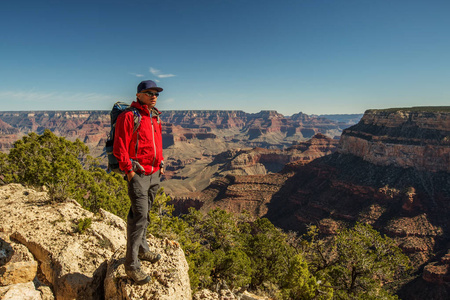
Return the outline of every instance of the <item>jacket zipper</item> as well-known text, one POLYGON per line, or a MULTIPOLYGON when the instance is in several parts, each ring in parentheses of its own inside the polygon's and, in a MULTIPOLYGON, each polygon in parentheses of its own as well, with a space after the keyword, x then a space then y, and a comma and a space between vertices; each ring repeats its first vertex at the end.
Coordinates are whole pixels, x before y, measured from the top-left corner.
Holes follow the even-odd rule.
POLYGON ((156 149, 155 136, 154 132, 154 128, 152 112, 148 108, 150 117, 151 124, 152 136, 154 151, 154 156, 151 168, 151 174, 153 174, 154 170, 154 166, 153 168, 156 158, 156 153, 157 155, 156 149))

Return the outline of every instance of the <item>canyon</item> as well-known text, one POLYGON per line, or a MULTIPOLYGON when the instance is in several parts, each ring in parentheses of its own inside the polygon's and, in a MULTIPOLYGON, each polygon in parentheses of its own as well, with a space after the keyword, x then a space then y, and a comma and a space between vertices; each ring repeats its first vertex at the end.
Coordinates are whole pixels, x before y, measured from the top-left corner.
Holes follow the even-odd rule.
MULTIPOLYGON (((359 222, 371 224, 376 230, 393 238, 397 244, 411 259, 414 275, 399 288, 398 295, 403 299, 448 299, 450 295, 450 259, 450 220, 448 216, 450 211, 450 108, 412 108, 366 111, 359 123, 344 130, 338 144, 331 154, 322 155, 310 161, 296 160, 287 163, 281 171, 275 173, 250 175, 228 174, 215 180, 201 192, 173 199, 179 212, 185 212, 190 205, 202 211, 217 207, 237 213, 245 210, 255 217, 265 217, 283 230, 304 233, 310 225, 317 225, 323 237, 333 235, 340 229, 359 222)), ((319 142, 313 138, 309 144, 300 148, 305 149, 319 142)), ((324 137, 319 137, 324 143, 324 137)))
MULTIPOLYGON (((450 107, 414 107, 379 110, 367 110, 364 115, 309 116, 301 113, 286 117, 274 111, 264 111, 254 114, 237 111, 168 111, 163 114, 164 148, 167 170, 162 185, 171 198, 177 214, 185 213, 190 206, 203 211, 218 207, 236 213, 246 211, 254 217, 265 217, 283 230, 304 233, 309 225, 316 225, 323 237, 335 235, 339 229, 361 222, 371 224, 376 230, 393 238, 397 244, 412 260, 413 272, 408 280, 402 282, 397 294, 403 299, 450 299, 450 220, 448 216, 450 212, 450 107)), ((0 112, 0 148, 5 152, 12 147, 12 142, 30 131, 38 132, 46 128, 69 139, 79 138, 90 147, 92 155, 104 159, 103 145, 110 127, 108 112, 0 112)))
MULTIPOLYGON (((266 152, 260 162, 252 161, 256 166, 247 165, 242 174, 264 174, 268 172, 264 164, 269 168, 269 172, 278 171, 291 159, 289 153, 278 153, 274 150, 283 150, 312 137, 316 134, 322 134, 332 138, 338 137, 344 129, 357 122, 363 115, 328 115, 320 116, 297 113, 287 117, 274 111, 262 111, 258 113, 248 113, 241 111, 222 111, 207 110, 203 111, 164 111, 162 117, 163 143, 166 169, 165 188, 167 193, 178 196, 190 192, 200 191, 209 185, 211 179, 221 176, 221 167, 220 159, 229 156, 231 152, 250 151, 254 148, 273 150, 272 156, 277 156, 276 162, 270 163, 266 152)), ((99 158, 101 166, 106 169, 107 161, 104 146, 111 127, 109 111, 20 111, 16 112, 0 112, 0 151, 8 152, 14 142, 32 131, 41 134, 47 128, 57 135, 72 141, 78 139, 89 147, 91 156, 99 158)), ((234 167, 235 172, 240 172, 234 167)))

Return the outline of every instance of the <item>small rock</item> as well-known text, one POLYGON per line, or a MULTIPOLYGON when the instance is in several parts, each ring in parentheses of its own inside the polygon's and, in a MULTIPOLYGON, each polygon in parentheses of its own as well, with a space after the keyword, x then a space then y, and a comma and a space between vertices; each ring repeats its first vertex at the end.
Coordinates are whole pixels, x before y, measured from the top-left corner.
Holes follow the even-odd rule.
POLYGON ((36 290, 33 282, 28 282, 26 283, 21 283, 10 285, 6 287, 0 287, 0 295, 2 295, 2 300, 15 300, 19 299, 24 300, 42 300, 40 291, 36 290))

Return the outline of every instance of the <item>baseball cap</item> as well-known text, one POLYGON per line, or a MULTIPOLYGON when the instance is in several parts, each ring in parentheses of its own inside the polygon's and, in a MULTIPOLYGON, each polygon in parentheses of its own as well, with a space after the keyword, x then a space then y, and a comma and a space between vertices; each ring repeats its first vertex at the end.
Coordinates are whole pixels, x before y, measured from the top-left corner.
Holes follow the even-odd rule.
POLYGON ((140 82, 137 88, 137 92, 139 93, 144 90, 151 89, 157 90, 159 92, 163 91, 163 88, 157 86, 157 85, 154 81, 150 80, 148 80, 140 82))

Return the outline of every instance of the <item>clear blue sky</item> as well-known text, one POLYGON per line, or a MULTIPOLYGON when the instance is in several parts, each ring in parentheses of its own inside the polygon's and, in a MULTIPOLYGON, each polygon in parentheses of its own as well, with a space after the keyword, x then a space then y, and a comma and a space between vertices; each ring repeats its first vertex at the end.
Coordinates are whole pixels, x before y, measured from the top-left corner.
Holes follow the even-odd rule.
POLYGON ((132 101, 135 97, 137 83, 146 79, 157 80, 165 90, 158 99, 157 107, 161 110, 211 109, 242 110, 251 113, 263 110, 275 110, 287 116, 300 112, 310 114, 363 113, 366 109, 429 105, 450 105, 450 0, 156 0, 42 0, 1 1, 0 8, 0 98, 1 110, 109 110, 116 100, 132 101))

